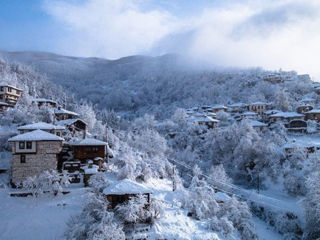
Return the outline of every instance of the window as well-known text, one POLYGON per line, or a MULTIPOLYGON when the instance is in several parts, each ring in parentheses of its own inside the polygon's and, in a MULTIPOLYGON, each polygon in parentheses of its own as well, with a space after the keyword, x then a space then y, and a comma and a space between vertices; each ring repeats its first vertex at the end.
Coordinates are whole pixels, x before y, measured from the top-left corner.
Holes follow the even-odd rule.
POLYGON ((25 149, 25 142, 19 142, 19 149, 25 149))
POLYGON ((57 132, 56 135, 59 136, 60 136, 60 132, 57 132))
POLYGON ((98 147, 93 147, 92 150, 93 152, 97 153, 98 151, 98 147))
POLYGON ((9 87, 8 90, 8 92, 12 92, 12 88, 9 87))
POLYGON ((26 142, 26 148, 28 149, 32 149, 32 142, 26 142))
POLYGON ((26 155, 20 155, 20 163, 26 163, 26 155))
POLYGON ((0 87, 0 91, 4 91, 4 87, 0 87))

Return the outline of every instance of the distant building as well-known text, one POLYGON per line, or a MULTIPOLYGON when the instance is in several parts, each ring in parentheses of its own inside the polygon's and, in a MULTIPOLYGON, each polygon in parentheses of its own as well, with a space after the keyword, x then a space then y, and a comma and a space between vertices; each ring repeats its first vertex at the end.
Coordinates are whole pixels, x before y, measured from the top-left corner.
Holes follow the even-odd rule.
POLYGON ((267 124, 264 123, 256 120, 250 120, 250 125, 255 129, 261 131, 263 131, 267 129, 267 124))
POLYGON ((241 113, 245 111, 246 111, 247 105, 243 103, 234 103, 229 105, 228 106, 228 111, 232 113, 241 113))
POLYGON ((289 132, 296 132, 305 133, 307 130, 307 122, 303 120, 293 120, 289 122, 286 126, 289 132))
POLYGON ((200 125, 204 125, 208 127, 210 129, 216 128, 218 126, 219 120, 213 118, 208 116, 203 116, 199 117, 194 117, 193 120, 200 125))
POLYGON ((302 105, 301 105, 296 108, 296 112, 302 114, 306 112, 310 111, 314 108, 310 105, 306 104, 302 105))
POLYGON ((305 119, 308 120, 314 120, 319 122, 320 120, 320 109, 313 109, 309 111, 304 113, 305 115, 305 119))
POLYGON ((301 102, 306 105, 314 105, 315 103, 315 99, 308 97, 306 97, 302 99, 301 102))
POLYGON ((249 111, 259 113, 257 114, 261 115, 266 111, 268 110, 268 104, 263 102, 253 102, 255 103, 248 104, 248 109, 249 111))
POLYGON ((17 128, 19 130, 20 134, 33 131, 38 129, 44 131, 54 134, 61 137, 63 134, 64 129, 65 131, 65 127, 63 126, 59 126, 43 122, 39 122, 37 123, 30 124, 22 126, 21 126, 17 128))
POLYGON ((275 114, 274 114, 269 117, 269 122, 272 123, 281 122, 285 124, 286 124, 293 120, 303 120, 305 115, 294 112, 279 112, 275 114))
POLYGON ((58 103, 55 101, 49 99, 41 98, 35 98, 34 97, 33 102, 37 104, 39 108, 43 106, 51 107, 54 108, 58 106, 58 103))
POLYGON ((74 119, 79 117, 79 114, 76 113, 62 108, 60 107, 57 108, 59 109, 55 109, 54 112, 55 115, 57 120, 59 121, 61 120, 74 119))
POLYGON ((216 113, 220 111, 222 111, 226 112, 228 109, 226 106, 217 104, 218 105, 214 105, 207 109, 208 112, 211 112, 216 113))
POLYGON ((256 120, 258 118, 258 114, 256 112, 246 111, 248 112, 243 112, 241 115, 241 119, 249 119, 256 120))
POLYGON ((0 83, 0 102, 4 102, 10 105, 10 106, 14 106, 18 100, 21 96, 23 92, 23 90, 16 87, 8 84, 0 83))
POLYGON ((14 185, 18 184, 25 180, 29 177, 41 174, 44 171, 49 170, 53 170, 57 169, 57 157, 60 152, 62 147, 62 143, 63 139, 57 136, 41 130, 35 130, 35 131, 24 133, 11 138, 8 141, 12 143, 12 153, 13 157, 12 162, 11 183, 14 185))
POLYGON ((275 74, 270 74, 265 76, 263 79, 265 81, 275 84, 275 83, 279 83, 284 82, 284 79, 280 76, 282 75, 278 74, 274 73, 275 74))

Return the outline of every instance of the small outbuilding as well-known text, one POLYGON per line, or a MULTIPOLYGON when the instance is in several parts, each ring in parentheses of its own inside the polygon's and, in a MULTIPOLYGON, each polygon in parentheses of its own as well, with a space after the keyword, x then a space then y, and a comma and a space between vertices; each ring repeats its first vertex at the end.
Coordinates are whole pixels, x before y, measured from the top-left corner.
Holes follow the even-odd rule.
POLYGON ((114 208, 119 204, 121 204, 127 201, 132 197, 136 197, 138 195, 142 195, 146 197, 148 203, 150 203, 150 198, 151 190, 147 188, 143 185, 141 184, 128 179, 122 179, 124 180, 116 181, 114 182, 104 189, 103 193, 106 197, 110 204, 110 208, 114 208))

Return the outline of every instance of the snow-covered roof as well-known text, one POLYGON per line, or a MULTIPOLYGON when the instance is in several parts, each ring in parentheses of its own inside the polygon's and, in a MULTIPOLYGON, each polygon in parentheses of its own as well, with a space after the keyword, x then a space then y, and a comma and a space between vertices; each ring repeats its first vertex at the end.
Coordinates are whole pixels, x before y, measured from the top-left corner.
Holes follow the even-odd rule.
POLYGON ((294 112, 279 112, 270 116, 271 117, 280 117, 287 118, 298 117, 302 117, 305 115, 294 112))
POLYGON ((116 181, 114 182, 104 189, 103 193, 107 195, 111 195, 114 194, 118 195, 127 194, 138 194, 151 193, 152 191, 143 185, 141 184, 128 179, 123 179, 125 180, 116 181))
POLYGON ((53 134, 40 130, 33 130, 35 131, 24 133, 25 134, 20 134, 16 136, 9 139, 8 141, 47 141, 63 141, 64 139, 53 134))
POLYGON ((10 106, 8 103, 2 102, 0 100, 0 105, 3 106, 10 106))
POLYGON ((320 109, 315 109, 311 110, 305 113, 320 113, 320 109))
POLYGON ((9 87, 13 88, 17 90, 23 91, 23 90, 12 85, 5 83, 0 83, 0 87, 9 87))
POLYGON ((57 104, 57 102, 53 100, 44 98, 34 98, 33 101, 36 102, 46 102, 53 103, 57 104))
POLYGON ((258 102, 251 103, 250 105, 267 105, 267 103, 258 101, 258 102))
POLYGON ((86 139, 77 140, 73 142, 70 142, 70 145, 75 146, 106 146, 107 144, 108 143, 92 138, 84 138, 86 139))
POLYGON ((268 125, 264 123, 259 121, 253 120, 251 120, 250 123, 252 127, 265 127, 268 125))
POLYGON ((275 114, 280 112, 282 111, 276 110, 269 110, 265 112, 265 114, 270 115, 275 114))
POLYGON ((16 129, 21 130, 34 130, 38 129, 43 130, 54 130, 52 129, 59 130, 63 130, 66 128, 63 126, 58 126, 51 124, 43 122, 40 122, 36 123, 26 125, 22 126, 21 126, 16 129))
POLYGON ((257 115, 257 113, 249 111, 242 113, 243 116, 252 116, 257 115))
POLYGON ((71 119, 61 120, 56 123, 59 125, 63 125, 67 126, 71 125, 76 122, 79 121, 80 121, 87 125, 87 123, 81 119, 79 118, 75 118, 77 119, 71 119))
POLYGON ((95 165, 91 165, 93 166, 90 168, 87 166, 82 167, 82 170, 83 168, 85 174, 94 174, 98 172, 99 166, 95 165))
POLYGON ((243 103, 234 103, 229 105, 227 106, 232 108, 235 107, 242 107, 246 105, 243 103))
POLYGON ((227 107, 223 105, 217 104, 210 107, 212 109, 227 109, 227 107))
POLYGON ((56 114, 67 114, 77 116, 78 116, 80 115, 76 113, 62 108, 58 109, 55 109, 54 112, 56 114))
POLYGON ((219 122, 219 120, 215 119, 212 118, 208 116, 203 116, 205 117, 198 117, 194 119, 196 122, 219 122))
POLYGON ((301 101, 304 101, 302 102, 307 101, 305 102, 310 101, 315 101, 315 99, 308 97, 303 98, 301 101))
POLYGON ((216 113, 209 112, 205 114, 208 116, 211 117, 216 117, 217 116, 216 113))

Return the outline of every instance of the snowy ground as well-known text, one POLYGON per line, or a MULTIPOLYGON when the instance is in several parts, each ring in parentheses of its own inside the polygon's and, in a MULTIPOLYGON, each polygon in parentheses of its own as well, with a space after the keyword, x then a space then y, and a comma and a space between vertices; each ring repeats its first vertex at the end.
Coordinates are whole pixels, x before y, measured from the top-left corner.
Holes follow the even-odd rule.
POLYGON ((21 239, 28 240, 50 240, 63 239, 63 234, 66 229, 66 225, 71 216, 79 214, 86 199, 89 188, 73 188, 69 194, 53 197, 41 197, 37 199, 30 197, 9 197, 10 189, 0 189, 0 240, 17 240, 21 239))

